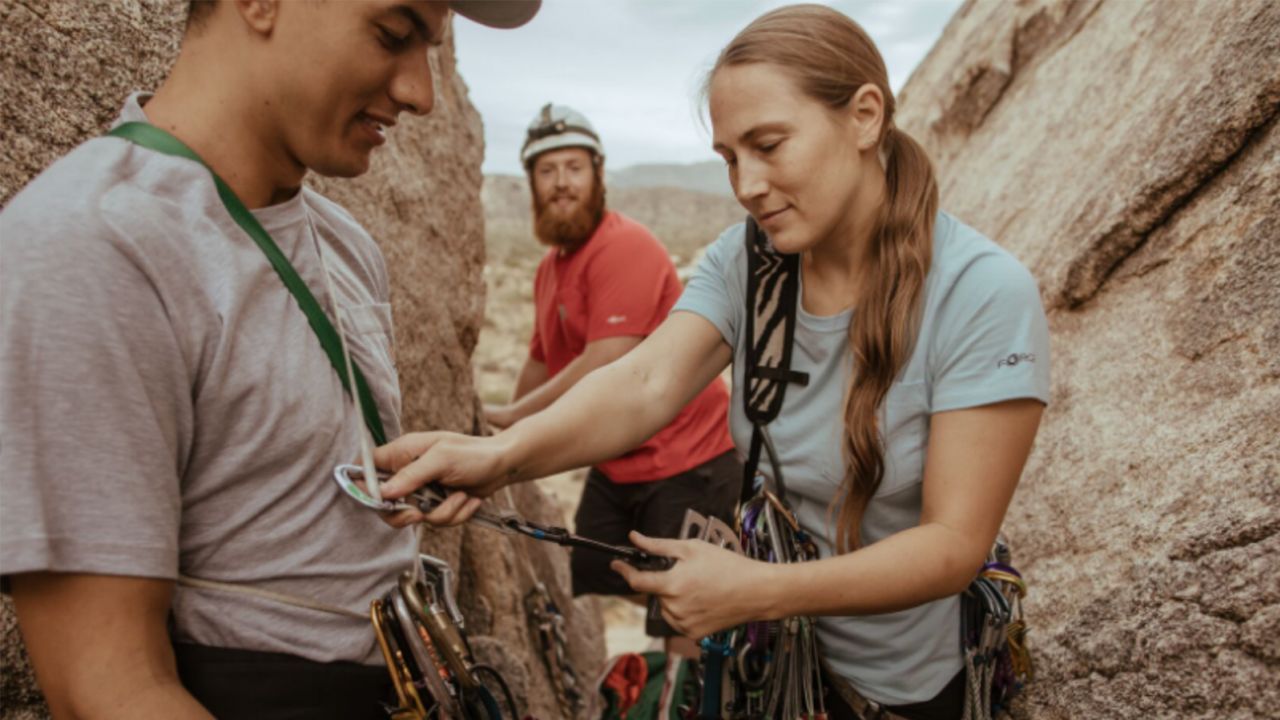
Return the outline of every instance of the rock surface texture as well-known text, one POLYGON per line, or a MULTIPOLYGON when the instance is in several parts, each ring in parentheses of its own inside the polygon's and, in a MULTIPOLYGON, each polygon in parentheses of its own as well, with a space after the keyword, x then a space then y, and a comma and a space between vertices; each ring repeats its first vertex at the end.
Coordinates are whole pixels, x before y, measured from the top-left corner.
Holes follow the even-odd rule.
POLYGON ((942 206, 1012 250, 1038 277, 1053 333, 1053 395, 1037 443, 1005 525, 1033 593, 1027 604, 1039 677, 1014 712, 1019 718, 1275 718, 1280 700, 1280 318, 1280 4, 1264 1, 1180 2, 1125 0, 969 0, 900 94, 898 124, 927 146, 939 172, 942 206))
MULTIPOLYGON (((483 138, 481 122, 456 71, 452 46, 437 55, 435 111, 427 118, 403 117, 375 158, 371 172, 356 180, 316 180, 314 186, 350 210, 382 245, 390 271, 406 429, 474 430, 477 416, 470 361, 484 313, 484 228, 480 199, 483 138)), ((144 0, 0 0, 0 179, 0 205, 57 157, 108 127, 128 91, 156 87, 177 52, 185 3, 144 0)), ((560 549, 468 528, 431 533, 424 548, 450 562, 461 575, 461 603, 479 659, 502 670, 528 713, 544 719, 561 717, 525 618, 522 600, 528 578, 518 565, 529 565, 548 586, 568 620, 570 658, 583 679, 593 679, 604 658, 603 627, 595 604, 574 604, 569 595, 567 555, 560 549)), ((3 607, 3 665, 0 669, 0 719, 34 718, 48 715, 26 663, 8 598, 3 607)), ((559 524, 560 512, 531 484, 514 492, 516 507, 529 517, 559 524)))

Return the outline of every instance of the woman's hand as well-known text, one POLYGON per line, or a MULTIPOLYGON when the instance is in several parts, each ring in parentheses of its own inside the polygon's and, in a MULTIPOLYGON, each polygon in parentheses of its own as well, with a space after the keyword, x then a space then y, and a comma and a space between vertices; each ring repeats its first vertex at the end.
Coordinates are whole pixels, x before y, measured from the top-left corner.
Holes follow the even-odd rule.
POLYGON ((611 568, 622 575, 634 591, 661 597, 663 618, 681 634, 694 639, 751 621, 773 619, 775 612, 771 607, 773 566, 743 556, 700 540, 679 540, 650 538, 633 531, 629 537, 637 547, 652 554, 673 558, 677 562, 670 570, 653 572, 641 571, 620 560, 611 562, 611 568))
POLYGON ((502 469, 502 442, 495 437, 476 437, 444 432, 407 434, 375 450, 374 460, 377 467, 395 472, 394 476, 381 486, 382 496, 388 499, 399 499, 430 483, 437 482, 447 488, 455 488, 465 492, 451 493, 442 504, 426 515, 411 507, 383 518, 392 527, 402 527, 421 521, 440 526, 457 525, 469 519, 481 505, 483 499, 505 485, 506 476, 502 469))

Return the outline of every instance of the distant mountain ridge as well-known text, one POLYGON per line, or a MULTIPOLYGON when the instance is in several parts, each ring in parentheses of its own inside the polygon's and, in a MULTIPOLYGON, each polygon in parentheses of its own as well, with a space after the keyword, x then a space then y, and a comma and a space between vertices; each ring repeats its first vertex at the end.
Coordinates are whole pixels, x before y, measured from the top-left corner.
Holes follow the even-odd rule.
POLYGON ((713 160, 688 164, 640 164, 607 172, 606 179, 610 187, 617 188, 646 187, 667 187, 685 189, 728 197, 733 197, 724 164, 720 161, 713 160))

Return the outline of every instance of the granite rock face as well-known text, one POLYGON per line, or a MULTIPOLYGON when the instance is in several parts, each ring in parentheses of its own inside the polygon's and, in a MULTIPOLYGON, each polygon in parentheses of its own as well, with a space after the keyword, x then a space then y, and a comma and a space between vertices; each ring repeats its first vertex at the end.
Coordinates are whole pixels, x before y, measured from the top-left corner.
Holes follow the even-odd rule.
MULTIPOLYGON (((350 210, 382 245, 391 276, 398 363, 404 397, 404 426, 408 429, 476 430, 478 413, 470 363, 484 312, 484 220, 480 200, 483 135, 480 117, 470 103, 450 45, 436 56, 436 107, 428 118, 403 117, 375 158, 370 172, 356 180, 313 179, 313 186, 350 210)), ((0 174, 0 205, 56 158, 108 127, 129 91, 157 87, 178 49, 185 3, 149 0, 0 0, 0 174)), ((529 579, 519 566, 529 565, 547 585, 568 619, 570 655, 581 677, 593 679, 604 658, 603 630, 598 608, 592 602, 575 605, 569 594, 568 559, 561 548, 515 540, 468 527, 429 534, 423 549, 452 563, 462 579, 461 600, 470 634, 489 663, 505 669, 525 712, 543 718, 561 717, 525 618, 522 601, 529 579)), ((47 713, 28 669, 9 600, 3 605, 3 666, 0 670, 0 718, 44 717, 47 713)), ((530 517, 559 523, 559 512, 531 483, 514 491, 516 508, 530 517)))
POLYGON ((898 124, 922 142, 936 162, 944 207, 1015 253, 1037 275, 1050 320, 1053 348, 1053 398, 1005 526, 1033 592, 1027 604, 1038 679, 1014 710, 1020 718, 1274 718, 1280 699, 1280 350, 1280 4, 1248 0, 1207 3, 1124 0, 969 0, 901 92, 898 124))

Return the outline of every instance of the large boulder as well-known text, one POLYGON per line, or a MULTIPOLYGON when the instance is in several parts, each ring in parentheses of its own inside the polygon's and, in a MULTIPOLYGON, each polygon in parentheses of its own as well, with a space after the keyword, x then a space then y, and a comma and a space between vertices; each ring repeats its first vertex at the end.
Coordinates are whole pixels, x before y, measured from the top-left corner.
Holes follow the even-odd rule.
MULTIPOLYGON (((382 245, 390 271, 406 428, 474 431, 479 425, 470 361, 484 312, 484 224, 480 198, 483 137, 481 121, 456 70, 453 48, 449 45, 438 54, 436 108, 428 118, 403 118, 365 176, 355 180, 314 180, 314 186, 349 209, 382 245)), ((156 87, 177 52, 185 3, 149 0, 5 0, 0 3, 0 84, 6 91, 0 107, 0 205, 56 158, 107 127, 130 90, 156 87)), ((522 600, 529 583, 526 565, 545 582, 569 620, 569 656, 583 679, 594 677, 604 658, 603 631, 598 608, 590 603, 575 605, 570 597, 567 556, 562 549, 469 528, 430 533, 423 548, 451 562, 462 578, 461 601, 475 647, 482 660, 503 669, 527 712, 542 718, 562 717, 526 620, 522 600)), ((0 718, 44 717, 47 713, 29 671, 8 598, 3 605, 3 665, 0 669, 0 718)), ((517 509, 531 517, 559 523, 561 513, 533 485, 521 486, 513 494, 517 509)))
POLYGON ((943 207, 991 236, 1019 257, 1038 276, 1053 335, 1053 400, 1005 525, 1032 590, 1027 605, 1038 678, 1014 714, 1034 718, 1264 718, 1280 706, 1280 239, 1280 4, 1265 1, 1169 2, 1157 0, 969 0, 901 92, 898 124, 924 143, 937 164, 943 207))

